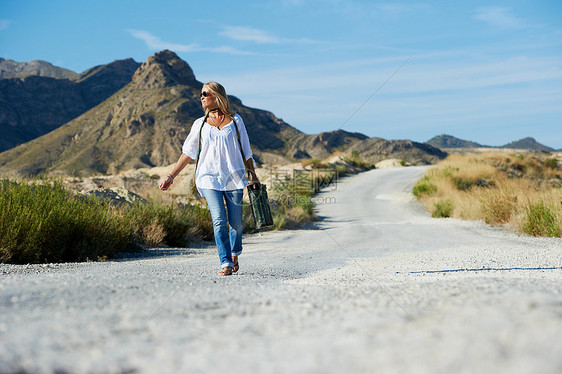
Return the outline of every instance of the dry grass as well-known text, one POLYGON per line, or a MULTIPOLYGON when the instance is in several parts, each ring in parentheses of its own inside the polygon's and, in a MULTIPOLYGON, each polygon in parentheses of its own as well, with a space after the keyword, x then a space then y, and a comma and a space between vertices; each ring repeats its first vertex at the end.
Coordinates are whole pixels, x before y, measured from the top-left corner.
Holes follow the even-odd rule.
POLYGON ((414 188, 414 193, 423 204, 434 216, 441 217, 445 202, 452 204, 451 217, 469 220, 482 220, 489 224, 507 226, 518 232, 541 236, 562 236, 562 165, 553 156, 541 154, 511 155, 490 153, 469 155, 452 155, 427 172, 414 188))

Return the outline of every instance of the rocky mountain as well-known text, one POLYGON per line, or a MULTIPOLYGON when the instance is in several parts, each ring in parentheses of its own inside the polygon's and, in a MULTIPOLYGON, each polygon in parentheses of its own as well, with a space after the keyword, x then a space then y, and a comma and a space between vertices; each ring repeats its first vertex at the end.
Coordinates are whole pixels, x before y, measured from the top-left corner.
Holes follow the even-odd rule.
POLYGON ((352 133, 341 130, 326 132, 314 135, 309 135, 301 133, 288 140, 284 148, 284 153, 292 159, 298 159, 317 158, 322 159, 327 157, 336 151, 340 151, 345 150, 357 142, 369 139, 366 135, 358 133, 352 133))
MULTIPOLYGON (((99 105, 50 133, 1 154, 0 166, 32 174, 43 171, 56 171, 67 174, 78 174, 82 175, 114 173, 124 170, 170 164, 176 161, 184 141, 194 120, 203 115, 199 95, 203 83, 197 81, 189 65, 170 51, 163 51, 152 56, 136 70, 130 83, 99 105)), ((252 143, 257 150, 264 149, 273 151, 283 148, 286 139, 301 133, 268 112, 247 108, 237 98, 231 98, 233 109, 241 114, 248 125, 252 143)))
POLYGON ((70 79, 78 75, 70 70, 54 66, 48 62, 39 60, 35 60, 28 62, 18 62, 8 59, 0 58, 0 79, 15 78, 21 78, 29 76, 39 76, 59 79, 64 78, 70 79))
POLYGON ((33 75, 21 78, 0 79, 0 130, 3 136, 0 140, 0 152, 9 149, 45 134, 57 128, 80 115, 104 101, 129 82, 140 64, 131 59, 127 59, 95 67, 81 74, 75 75, 71 79, 58 79, 51 77, 33 75))
POLYGON ((348 150, 357 150, 362 157, 374 163, 390 158, 402 159, 413 165, 422 165, 435 163, 447 156, 447 153, 430 145, 406 140, 386 140, 379 138, 370 138, 360 142, 356 143, 348 150))
MULTIPOLYGON (((161 51, 150 57, 136 70, 127 84, 100 104, 47 134, 0 154, 0 169, 17 171, 27 174, 45 172, 75 175, 115 174, 125 170, 167 165, 176 161, 181 151, 181 147, 195 119, 203 115, 199 95, 202 86, 187 63, 170 51, 161 51)), ((408 141, 389 141, 340 130, 313 135, 304 134, 267 111, 245 107, 238 98, 230 96, 232 108, 244 118, 257 162, 284 163, 310 157, 324 158, 336 151, 345 152, 357 149, 366 160, 375 162, 381 159, 400 157, 413 164, 426 164, 443 157, 444 153, 427 145, 408 141)), ((73 84, 79 85, 100 74, 101 69, 95 68, 71 82, 67 81, 68 89, 73 90, 73 84)), ((89 92, 100 86, 91 84, 89 92)), ((107 81, 100 79, 100 85, 107 81)))
POLYGON ((76 76, 72 79, 79 88, 83 101, 88 108, 92 108, 111 96, 124 86, 130 82, 134 74, 141 64, 130 58, 122 60, 117 60, 111 63, 94 67, 76 76))
POLYGON ((530 137, 525 138, 521 139, 502 146, 502 148, 526 149, 530 150, 539 151, 552 152, 556 150, 537 142, 534 138, 530 137))
POLYGON ((439 148, 479 148, 483 146, 475 142, 460 139, 450 135, 442 134, 443 135, 436 136, 426 142, 425 143, 434 147, 439 148))

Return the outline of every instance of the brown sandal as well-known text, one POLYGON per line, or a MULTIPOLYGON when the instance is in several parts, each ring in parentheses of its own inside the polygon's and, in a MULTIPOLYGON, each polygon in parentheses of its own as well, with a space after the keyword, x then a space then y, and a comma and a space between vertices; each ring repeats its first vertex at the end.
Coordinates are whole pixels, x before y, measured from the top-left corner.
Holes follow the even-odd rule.
POLYGON ((227 276, 232 275, 233 269, 232 267, 228 266, 226 267, 224 267, 218 274, 222 276, 227 276))
POLYGON ((238 256, 233 256, 233 260, 234 264, 233 263, 233 268, 232 272, 235 273, 239 270, 239 267, 238 256))

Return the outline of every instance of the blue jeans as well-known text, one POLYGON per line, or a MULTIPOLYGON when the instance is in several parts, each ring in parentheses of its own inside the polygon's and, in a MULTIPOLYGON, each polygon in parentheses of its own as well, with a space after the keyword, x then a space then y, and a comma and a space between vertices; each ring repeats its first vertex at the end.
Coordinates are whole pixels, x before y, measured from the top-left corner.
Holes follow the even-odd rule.
POLYGON ((232 256, 239 256, 242 251, 242 234, 243 230, 242 209, 243 189, 224 191, 209 189, 200 189, 202 196, 206 199, 212 218, 214 230, 214 235, 222 268, 229 266, 233 268, 233 263, 232 256))

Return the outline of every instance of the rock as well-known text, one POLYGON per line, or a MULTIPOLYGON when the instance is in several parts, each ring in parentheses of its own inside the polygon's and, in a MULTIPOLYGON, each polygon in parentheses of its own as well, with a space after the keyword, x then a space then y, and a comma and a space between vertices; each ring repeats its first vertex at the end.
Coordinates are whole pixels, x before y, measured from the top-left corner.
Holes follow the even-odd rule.
POLYGON ((348 162, 345 161, 344 157, 340 155, 336 155, 336 156, 330 158, 325 161, 325 163, 333 165, 348 165, 348 162))
POLYGON ((143 203, 143 204, 148 202, 145 199, 138 195, 126 189, 118 187, 111 188, 101 188, 80 192, 80 194, 86 196, 90 196, 94 195, 107 201, 114 205, 119 206, 127 205, 131 206, 137 202, 143 203))
POLYGON ((402 167, 408 165, 406 162, 406 165, 402 165, 402 160, 396 159, 386 159, 375 164, 376 169, 393 168, 402 167))
POLYGON ((485 188, 489 188, 491 183, 486 180, 481 178, 477 180, 475 184, 480 187, 485 188))

